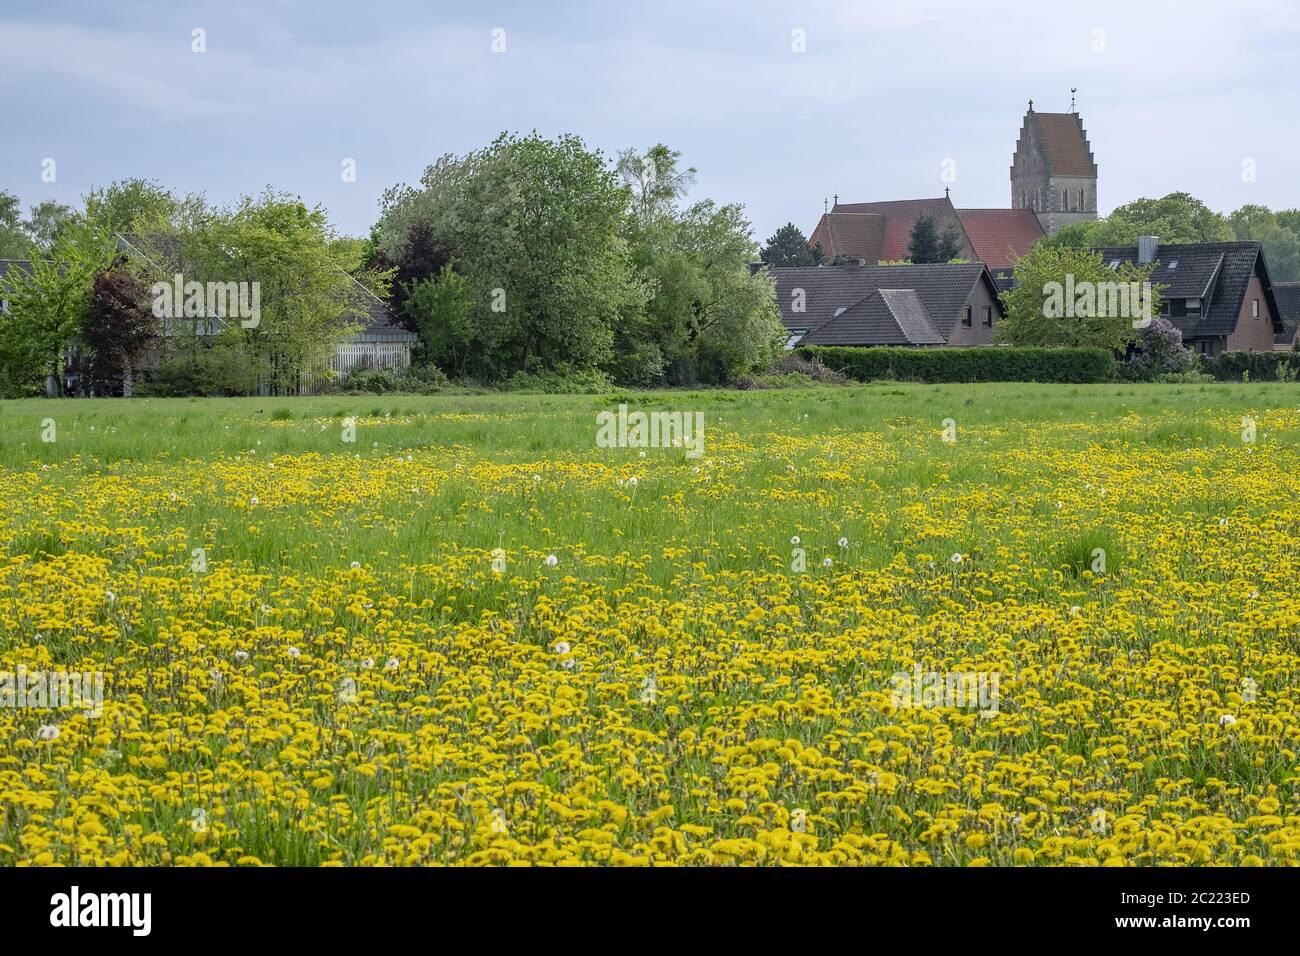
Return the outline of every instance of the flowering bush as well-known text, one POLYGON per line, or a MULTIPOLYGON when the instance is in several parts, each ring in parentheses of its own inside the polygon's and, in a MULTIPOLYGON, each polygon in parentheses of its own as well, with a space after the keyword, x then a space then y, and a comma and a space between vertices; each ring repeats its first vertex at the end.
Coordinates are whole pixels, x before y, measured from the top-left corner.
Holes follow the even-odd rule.
POLYGON ((1182 333, 1165 316, 1156 316, 1147 327, 1139 330, 1135 348, 1120 370, 1125 379, 1152 381, 1164 375, 1179 375, 1191 371, 1197 364, 1196 354, 1182 344, 1182 333))

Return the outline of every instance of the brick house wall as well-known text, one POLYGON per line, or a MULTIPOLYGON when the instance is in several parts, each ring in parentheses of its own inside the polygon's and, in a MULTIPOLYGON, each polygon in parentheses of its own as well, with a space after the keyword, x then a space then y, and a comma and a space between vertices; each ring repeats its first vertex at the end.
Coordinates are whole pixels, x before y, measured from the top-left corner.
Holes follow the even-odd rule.
POLYGON ((1226 350, 1231 351, 1271 351, 1273 347, 1273 317, 1269 309, 1263 286, 1258 275, 1253 275, 1250 280, 1239 314, 1235 330, 1227 339, 1226 350), (1258 305, 1259 316, 1254 315, 1256 301, 1258 305))
POLYGON ((972 321, 971 327, 964 327, 959 316, 948 339, 947 345, 951 347, 989 345, 993 344, 993 334, 995 325, 1000 319, 997 302, 984 281, 977 281, 966 303, 966 308, 971 309, 972 321), (985 308, 991 309, 990 314, 994 326, 983 326, 985 308))

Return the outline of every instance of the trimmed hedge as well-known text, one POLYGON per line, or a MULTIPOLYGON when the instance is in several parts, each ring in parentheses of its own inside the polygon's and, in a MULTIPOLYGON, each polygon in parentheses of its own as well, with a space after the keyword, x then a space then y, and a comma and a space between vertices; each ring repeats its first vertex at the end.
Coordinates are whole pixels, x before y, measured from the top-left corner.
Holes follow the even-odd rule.
POLYGON ((1289 351, 1277 352, 1256 352, 1235 351, 1222 353, 1216 358, 1201 356, 1203 370, 1217 379, 1225 381, 1242 381, 1244 373, 1249 373, 1249 381, 1276 381, 1284 378, 1290 380, 1300 376, 1300 352, 1289 351))
POLYGON ((936 348, 804 346, 794 350, 807 359, 819 358, 827 367, 860 381, 902 380, 938 383, 1020 381, 1062 383, 1093 383, 1113 381, 1116 367, 1113 354, 1102 348, 1051 348, 994 346, 962 348, 936 348))

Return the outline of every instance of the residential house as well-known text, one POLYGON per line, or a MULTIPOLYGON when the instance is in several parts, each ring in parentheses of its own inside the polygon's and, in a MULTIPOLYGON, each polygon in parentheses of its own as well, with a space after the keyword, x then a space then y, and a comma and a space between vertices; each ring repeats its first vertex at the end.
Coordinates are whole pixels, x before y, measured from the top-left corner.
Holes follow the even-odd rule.
POLYGON ((1136 246, 1106 247, 1096 250, 1113 269, 1125 262, 1154 266, 1151 277, 1152 286, 1161 286, 1162 312, 1182 332, 1185 345, 1204 355, 1216 356, 1224 351, 1272 351, 1276 336, 1284 334, 1284 324, 1259 242, 1161 244, 1156 237, 1142 237, 1136 246))
POLYGON ((991 344, 995 322, 1006 314, 988 269, 981 263, 960 264, 868 265, 856 260, 839 266, 770 268, 769 272, 775 280, 777 300, 788 335, 787 348, 803 345, 969 346, 991 344))

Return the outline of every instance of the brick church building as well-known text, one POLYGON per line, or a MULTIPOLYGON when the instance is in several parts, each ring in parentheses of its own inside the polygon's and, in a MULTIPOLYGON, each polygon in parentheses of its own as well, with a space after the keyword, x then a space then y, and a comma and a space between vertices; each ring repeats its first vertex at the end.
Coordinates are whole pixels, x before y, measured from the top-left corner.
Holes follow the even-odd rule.
POLYGON ((829 261, 840 257, 863 260, 868 264, 909 258, 908 247, 913 226, 924 215, 932 218, 939 234, 952 227, 964 245, 961 258, 983 262, 994 272, 1009 270, 1037 239, 1070 223, 1097 218, 1097 166, 1079 113, 1045 113, 1034 110, 1031 99, 1020 130, 1010 170, 1010 207, 998 209, 957 208, 948 195, 932 198, 878 202, 838 202, 824 213, 810 237, 810 244, 820 244, 829 261))

